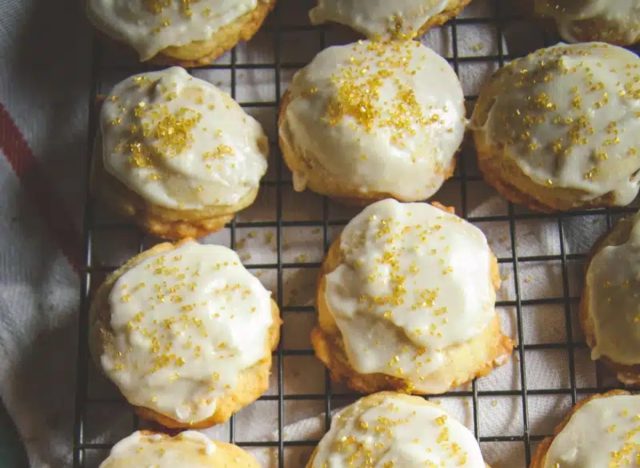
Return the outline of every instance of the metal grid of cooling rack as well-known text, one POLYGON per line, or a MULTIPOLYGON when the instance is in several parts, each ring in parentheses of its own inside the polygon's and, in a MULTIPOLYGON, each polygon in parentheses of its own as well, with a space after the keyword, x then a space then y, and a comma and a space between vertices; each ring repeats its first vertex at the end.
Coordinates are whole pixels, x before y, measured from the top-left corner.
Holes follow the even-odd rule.
MULTIPOLYGON (((580 294, 572 285, 571 275, 585 260, 589 245, 576 250, 568 242, 573 234, 572 222, 598 218, 602 231, 610 227, 614 218, 633 209, 579 211, 558 215, 532 213, 504 202, 504 212, 479 215, 469 207, 478 197, 471 188, 483 181, 473 167, 473 151, 464 146, 456 174, 446 185, 457 194, 453 196, 458 213, 477 225, 500 224, 508 238, 508 247, 497 253, 501 269, 509 269, 513 293, 496 305, 512 310, 513 326, 511 330, 518 342, 513 359, 515 378, 512 388, 489 388, 476 382, 461 390, 442 395, 438 399, 463 398, 469 403, 469 425, 484 448, 492 444, 508 443, 513 451, 521 453, 517 461, 487 460, 496 466, 524 466, 529 464, 536 443, 548 434, 551 426, 534 424, 530 407, 531 399, 548 396, 564 396, 571 405, 585 395, 606 390, 609 385, 605 370, 595 365, 594 379, 585 383, 576 368, 577 352, 586 352, 586 346, 579 334, 575 311, 580 294), (553 305, 564 322, 561 338, 539 343, 530 343, 524 326, 526 309, 553 305), (567 368, 567 382, 563 385, 537 386, 535 380, 541 378, 527 369, 527 356, 538 351, 548 351, 564 354, 567 368), (559 246, 555 252, 529 255, 520 240, 520 223, 542 222, 555 228, 559 246), (491 418, 491 408, 486 407, 487 398, 511 398, 519 408, 514 416, 521 423, 518 430, 486 434, 482 427, 484 418, 491 418), (558 293, 541 297, 527 293, 527 280, 522 273, 526 265, 553 264, 558 271, 558 293)), ((156 242, 121 221, 102 220, 90 194, 87 180, 87 203, 84 220, 84 267, 82 271, 76 411, 73 439, 73 467, 90 466, 105 455, 116 440, 107 441, 91 436, 89 427, 93 422, 91 414, 93 405, 125 405, 121 398, 96 398, 91 395, 90 386, 93 375, 87 344, 88 314, 91 293, 106 273, 117 267, 113 262, 96 260, 96 244, 99 236, 110 238, 113 231, 123 229, 136 233, 135 251, 139 252, 156 242)), ((226 227, 227 241, 231 248, 240 247, 239 233, 247 229, 270 229, 275 240, 273 261, 258 263, 244 262, 249 269, 275 272, 275 297, 286 320, 296 314, 314 315, 313 305, 293 305, 285 300, 286 272, 294 268, 316 270, 321 262, 306 262, 302 255, 291 261, 286 254, 285 231, 290 228, 311 228, 319 232, 324 250, 328 247, 333 233, 348 221, 348 216, 332 216, 332 212, 341 212, 329 200, 318 197, 316 219, 290 220, 284 214, 288 200, 299 195, 291 193, 291 182, 272 138, 272 163, 276 176, 263 182, 263 190, 274 194, 275 219, 266 221, 238 219, 226 227)), ((263 28, 263 36, 253 40, 270 50, 271 61, 239 61, 237 49, 204 70, 227 73, 228 88, 233 98, 238 98, 238 76, 247 69, 274 73, 274 99, 241 102, 243 107, 267 113, 272 121, 272 136, 277 135, 275 120, 285 76, 306 64, 302 62, 287 60, 282 52, 295 45, 285 40, 287 34, 312 35, 318 51, 334 42, 331 38, 334 27, 311 27, 303 22, 291 24, 286 20, 291 9, 306 11, 313 5, 311 0, 279 0, 279 4, 263 28)), ((293 349, 287 348, 286 326, 280 344, 274 355, 272 390, 259 400, 276 405, 273 424, 274 436, 266 440, 245 441, 234 416, 226 426, 228 440, 246 448, 271 450, 277 467, 300 466, 300 462, 287 462, 285 455, 290 448, 301 448, 308 454, 317 443, 317 437, 297 439, 285 437, 285 406, 290 402, 315 404, 323 414, 325 429, 329 427, 332 410, 354 400, 358 396, 331 383, 324 370, 324 391, 296 393, 287 392, 285 365, 288 357, 314 355, 309 346, 293 349)), ((484 13, 474 16, 463 15, 440 28, 448 35, 449 47, 444 54, 465 82, 460 69, 468 64, 489 64, 493 69, 519 54, 508 55, 505 51, 506 25, 525 19, 514 11, 509 1, 485 0, 484 13), (461 51, 462 40, 470 27, 488 27, 495 40, 495 49, 485 54, 468 54, 461 51)), ((130 74, 150 69, 136 64, 105 64, 105 46, 96 42, 94 48, 91 82, 89 137, 88 147, 92 147, 96 126, 96 97, 102 90, 104 76, 114 71, 130 74)), ((538 29, 540 45, 557 42, 555 38, 538 29)), ((141 426, 131 411, 129 431, 141 426)), ((466 93, 468 102, 474 102, 474 93, 466 93)), ((442 200, 438 193, 433 199, 442 200)))

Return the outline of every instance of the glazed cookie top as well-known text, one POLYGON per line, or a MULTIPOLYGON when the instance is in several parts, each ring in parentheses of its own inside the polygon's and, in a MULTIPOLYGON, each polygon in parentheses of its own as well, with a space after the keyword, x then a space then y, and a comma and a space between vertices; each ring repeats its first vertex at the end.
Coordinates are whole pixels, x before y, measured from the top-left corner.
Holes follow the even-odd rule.
POLYGON ((598 32, 598 36, 606 37, 629 44, 637 41, 640 36, 640 4, 635 0, 536 0, 535 5, 536 10, 539 14, 554 18, 557 24, 562 37, 570 41, 578 41, 575 36, 584 27, 591 28, 598 27, 592 23, 582 26, 580 22, 592 20, 601 20, 603 30, 598 32), (618 25, 611 31, 611 24, 618 25))
POLYGON ((145 199, 156 205, 173 209, 201 209, 211 206, 232 206, 257 187, 267 168, 268 143, 260 124, 250 116, 228 95, 209 82, 193 77, 180 67, 173 67, 166 70, 135 75, 116 85, 103 104, 101 116, 101 147, 104 166, 107 172, 145 199))
POLYGON ((333 418, 330 430, 321 440, 309 468, 344 468, 353 466, 400 467, 406 468, 431 467, 449 467, 484 468, 485 466, 479 447, 472 433, 465 427, 437 406, 421 398, 389 392, 383 392, 364 397, 341 411, 333 418))
POLYGON ((636 456, 640 439, 640 395, 614 395, 593 399, 577 410, 560 433, 556 435, 546 455, 543 468, 581 468, 626 467, 636 466, 637 460, 636 456))
POLYGON ((423 25, 432 17, 443 12, 447 6, 450 0, 375 0, 371 1, 357 0, 318 0, 318 5, 310 11, 310 19, 313 24, 319 24, 330 21, 347 25, 360 32, 370 38, 411 38, 415 36, 423 25))
MULTIPOLYGON (((640 212, 628 220, 620 221, 629 229, 628 234, 618 242, 609 242, 605 240, 606 245, 594 255, 588 267, 586 280, 588 287, 587 310, 594 327, 595 345, 591 352, 594 359, 604 355, 617 363, 628 365, 640 364, 640 212)), ((617 225, 613 232, 623 227, 623 225, 617 225)))
POLYGON ((445 60, 430 49, 415 41, 378 42, 360 41, 349 45, 331 47, 320 52, 307 67, 296 73, 290 88, 290 101, 286 108, 280 133, 292 136, 291 144, 304 160, 306 169, 294 171, 294 185, 297 190, 304 189, 309 173, 319 166, 332 177, 365 192, 371 191, 387 193, 402 199, 416 200, 427 198, 439 188, 461 142, 465 127, 465 111, 461 86, 455 73, 445 60))
POLYGON ((559 45, 537 51, 526 57, 514 61, 497 72, 481 93, 472 121, 473 129, 483 133, 492 147, 499 148, 501 156, 512 159, 526 175, 538 184, 582 191, 585 201, 612 193, 618 206, 632 202, 638 192, 640 161, 640 59, 634 54, 622 48, 601 43, 587 43, 573 45, 559 45))
POLYGON ((170 251, 149 257, 125 272, 115 283, 109 295, 110 319, 108 330, 102 330, 104 344, 100 360, 105 373, 115 382, 130 403, 150 409, 184 423, 200 422, 215 413, 218 397, 234 388, 240 374, 265 357, 269 346, 269 329, 273 322, 270 294, 257 279, 243 267, 236 253, 225 247, 186 241, 170 251))
POLYGON ((185 431, 173 437, 162 434, 151 434, 137 431, 117 443, 112 449, 108 458, 101 464, 99 468, 113 468, 142 467, 152 466, 160 468, 212 468, 212 458, 217 450, 216 444, 205 436, 195 431, 185 431))
POLYGON ((461 218, 425 203, 402 203, 388 199, 370 205, 347 225, 340 237, 341 264, 326 276, 326 300, 341 332, 350 364, 359 373, 381 373, 408 380, 416 389, 434 393, 446 390, 425 377, 444 364, 444 349, 479 335, 495 316, 495 293, 491 268, 493 258, 485 237, 481 231, 461 218))
POLYGON ((206 40, 212 37, 215 32, 257 7, 258 0, 88 0, 87 5, 89 17, 96 26, 115 38, 127 43, 137 51, 141 60, 148 60, 167 47, 187 45, 192 42, 206 40))

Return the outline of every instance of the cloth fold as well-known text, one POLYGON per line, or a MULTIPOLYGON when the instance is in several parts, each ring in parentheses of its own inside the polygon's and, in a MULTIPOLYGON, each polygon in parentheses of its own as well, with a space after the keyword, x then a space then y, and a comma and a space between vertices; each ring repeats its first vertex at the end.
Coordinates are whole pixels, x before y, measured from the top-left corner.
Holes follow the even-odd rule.
POLYGON ((75 384, 76 328, 79 291, 78 268, 80 256, 80 215, 83 202, 85 147, 90 64, 89 47, 90 38, 80 2, 47 2, 12 0, 0 0, 0 160, 0 182, 3 194, 0 201, 0 394, 25 444, 31 466, 66 466, 69 459, 75 384))

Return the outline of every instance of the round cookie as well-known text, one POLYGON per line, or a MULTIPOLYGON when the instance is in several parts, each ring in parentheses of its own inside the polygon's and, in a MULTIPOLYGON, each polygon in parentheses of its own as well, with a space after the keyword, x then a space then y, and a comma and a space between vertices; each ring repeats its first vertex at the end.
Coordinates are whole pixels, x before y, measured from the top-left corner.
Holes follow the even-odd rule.
POLYGON ((424 33, 430 28, 441 25, 457 15, 470 1, 470 0, 361 0, 318 0, 318 5, 310 11, 310 17, 312 24, 320 24, 330 21, 346 25, 372 39, 411 39, 424 33))
POLYGON ((301 191, 306 188, 342 201, 361 204, 392 197, 405 201, 416 201, 431 197, 454 171, 455 155, 462 140, 466 122, 463 94, 459 80, 447 62, 430 49, 415 41, 375 42, 360 41, 349 45, 331 47, 319 53, 308 66, 297 72, 282 101, 279 119, 280 144, 285 161, 292 172, 295 190, 301 191))
POLYGON ((230 96, 208 82, 191 76, 183 68, 173 67, 166 70, 135 75, 117 84, 102 105, 94 168, 95 186, 100 198, 115 211, 132 220, 153 235, 171 239, 202 236, 222 228, 239 211, 253 203, 258 193, 260 180, 267 170, 268 141, 259 123, 245 112, 230 96))
POLYGON ((154 61, 185 66, 205 66, 241 41, 247 41, 255 34, 268 14, 275 4, 275 0, 86 0, 88 16, 94 25, 108 36, 133 48, 137 53, 141 61, 155 60, 154 61))
POLYGON ((626 384, 640 384, 640 213, 617 222, 611 232, 602 238, 595 246, 587 267, 580 312, 581 322, 594 359, 601 359, 616 372, 618 379, 626 384))
POLYGON ((640 4, 635 0, 535 0, 535 7, 536 13, 542 16, 552 18, 556 23, 560 34, 566 41, 575 42, 601 41, 619 45, 631 45, 640 41, 640 4))
POLYGON ((146 431, 137 431, 117 443, 112 449, 108 458, 101 463, 100 468, 120 468, 143 467, 166 468, 260 468, 259 464, 254 457, 236 445, 211 440, 199 432, 193 431, 184 431, 173 437, 165 434, 146 431))
POLYGON ((340 236, 332 245, 322 266, 317 294, 319 322, 312 332, 311 339, 316 355, 329 369, 334 380, 345 382, 352 389, 365 394, 387 389, 419 394, 442 393, 490 372, 493 367, 507 361, 514 343, 502 333, 495 309, 495 291, 500 283, 497 262, 480 230, 453 214, 426 203, 402 203, 389 199, 371 205, 349 222, 340 236))
POLYGON ((107 278, 98 290, 91 306, 91 349, 97 363, 141 416, 172 428, 201 428, 226 421, 232 414, 255 400, 267 390, 271 361, 271 351, 277 346, 280 322, 278 308, 260 282, 243 267, 236 253, 226 247, 199 244, 189 239, 175 245, 168 243, 160 244, 136 256, 107 278))
POLYGON ((461 468, 486 468, 476 438, 468 429, 435 404, 418 397, 389 392, 382 392, 364 397, 343 409, 333 418, 330 430, 321 440, 307 464, 307 468, 341 468, 355 466, 418 468, 424 467, 461 468))
POLYGON ((500 69, 482 89, 473 114, 471 125, 478 154, 479 166, 486 181, 509 200, 539 211, 560 211, 581 208, 628 205, 637 195, 640 181, 640 59, 634 54, 622 48, 601 43, 587 43, 572 45, 559 45, 537 51, 500 69))
POLYGON ((617 390, 595 395, 578 402, 571 411, 554 431, 554 436, 544 439, 535 452, 530 468, 581 468, 626 467, 637 466, 637 455, 640 442, 640 396, 617 390))

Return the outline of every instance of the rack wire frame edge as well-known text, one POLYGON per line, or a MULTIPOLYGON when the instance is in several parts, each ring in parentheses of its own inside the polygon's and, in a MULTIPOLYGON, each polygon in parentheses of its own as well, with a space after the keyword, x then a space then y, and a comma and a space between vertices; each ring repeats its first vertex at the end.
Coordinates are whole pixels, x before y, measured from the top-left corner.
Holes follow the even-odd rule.
MULTIPOLYGON (((527 466, 530 462, 534 443, 541 440, 545 435, 532 435, 529 421, 528 400, 530 396, 553 395, 567 395, 573 405, 580 397, 612 389, 602 384, 602 368, 597 366, 597 386, 579 387, 576 382, 575 351, 586 348, 586 344, 574 340, 574 330, 577 326, 572 318, 572 308, 580 299, 570 294, 568 265, 570 261, 584 260, 585 255, 568 253, 563 222, 570 218, 604 214, 610 229, 614 217, 635 212, 634 208, 583 210, 560 214, 521 213, 509 202, 506 215, 468 216, 468 183, 479 181, 480 177, 467 174, 467 165, 461 157, 453 180, 460 183, 461 216, 472 222, 508 222, 511 249, 510 256, 498 259, 501 264, 510 265, 514 274, 515 300, 501 301, 496 305, 515 308, 517 343, 513 359, 518 359, 520 388, 513 390, 478 390, 477 381, 473 382, 470 389, 450 392, 437 398, 462 397, 471 398, 473 432, 479 442, 522 442, 527 466), (495 436, 480 436, 478 402, 481 397, 520 397, 522 412, 523 433, 495 436), (564 308, 566 341, 538 345, 525 343, 523 324, 523 307, 540 304, 557 304, 564 308), (570 384, 568 388, 529 388, 527 382, 526 351, 547 349, 565 350, 567 354, 570 384), (560 262, 562 274, 562 297, 524 300, 520 290, 519 267, 526 262, 552 262, 560 262), (519 256, 516 229, 518 221, 535 219, 556 220, 561 253, 555 255, 519 256)), ((75 411, 73 434, 73 467, 86 467, 86 450, 108 450, 112 443, 99 443, 86 440, 87 410, 93 403, 127 405, 124 400, 89 399, 88 392, 90 358, 88 338, 90 295, 95 275, 113 271, 117 265, 93 265, 94 240, 96 232, 129 227, 126 222, 106 223, 96 220, 96 204, 91 195, 90 176, 93 144, 97 126, 97 95, 102 74, 106 71, 102 66, 103 47, 97 38, 93 38, 87 137, 86 200, 83 222, 83 265, 81 276, 75 411)), ((263 181, 262 186, 276 188, 276 220, 272 222, 232 222, 228 225, 231 249, 237 247, 237 229, 267 227, 276 229, 276 263, 246 265, 251 268, 272 269, 276 271, 278 290, 276 298, 282 312, 315 313, 312 306, 288 306, 284 304, 283 272, 288 268, 318 268, 318 263, 288 263, 283 261, 283 229, 290 227, 318 227, 322 229, 322 240, 325 252, 330 244, 330 228, 343 226, 349 220, 331 220, 329 201, 323 196, 321 221, 288 221, 283 218, 283 189, 292 183, 283 177, 283 162, 276 144, 271 163, 276 165, 276 181, 263 181)), ((286 447, 314 447, 317 439, 284 440, 285 401, 318 401, 323 403, 325 431, 330 427, 332 410, 343 402, 360 397, 355 393, 334 391, 328 371, 324 371, 326 393, 285 394, 284 357, 295 355, 314 355, 312 350, 285 350, 282 338, 274 356, 276 362, 272 371, 276 373, 277 395, 263 395, 260 401, 274 401, 277 405, 277 439, 261 441, 238 441, 234 416, 230 419, 228 440, 241 446, 277 450, 277 467, 284 468, 286 447)), ((495 14, 490 17, 455 18, 441 27, 449 30, 452 54, 447 58, 457 73, 463 63, 490 62, 501 65, 517 56, 506 54, 503 46, 505 38, 504 24, 523 17, 503 13, 502 0, 489 0, 495 14), (461 56, 459 50, 459 27, 471 25, 492 25, 496 28, 497 54, 461 56)), ((322 50, 327 44, 327 27, 282 25, 283 0, 274 9, 267 32, 273 35, 274 63, 238 63, 236 49, 231 50, 229 64, 214 63, 199 70, 229 70, 232 97, 236 98, 237 70, 254 69, 273 70, 275 79, 275 100, 266 102, 243 102, 242 106, 279 109, 283 71, 298 69, 306 64, 282 61, 282 34, 288 32, 317 32, 322 50)), ((160 68, 155 66, 122 67, 115 65, 113 71, 141 72, 160 68)), ((139 232, 138 252, 145 250, 146 236, 139 232)), ((545 36, 546 46, 556 42, 555 36, 545 36)), ((140 421, 132 414, 132 430, 138 427, 140 421)), ((475 101, 476 95, 464 96, 468 101, 475 101)))

